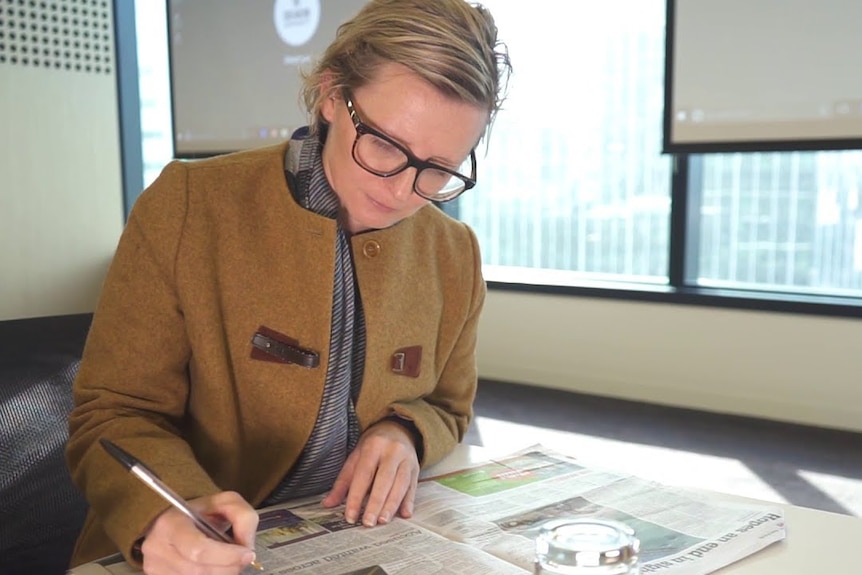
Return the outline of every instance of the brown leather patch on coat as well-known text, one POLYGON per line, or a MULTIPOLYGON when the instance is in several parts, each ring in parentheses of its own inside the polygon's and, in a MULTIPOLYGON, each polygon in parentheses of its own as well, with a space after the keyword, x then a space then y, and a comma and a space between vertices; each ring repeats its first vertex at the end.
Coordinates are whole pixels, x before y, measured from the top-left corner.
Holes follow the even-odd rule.
POLYGON ((398 349, 392 355, 390 365, 392 372, 397 374, 415 378, 419 376, 420 372, 422 353, 422 346, 411 346, 398 349))
POLYGON ((297 340, 265 326, 260 326, 252 338, 251 359, 282 363, 290 363, 300 365, 307 368, 316 368, 319 364, 319 355, 316 351, 299 346, 297 340))

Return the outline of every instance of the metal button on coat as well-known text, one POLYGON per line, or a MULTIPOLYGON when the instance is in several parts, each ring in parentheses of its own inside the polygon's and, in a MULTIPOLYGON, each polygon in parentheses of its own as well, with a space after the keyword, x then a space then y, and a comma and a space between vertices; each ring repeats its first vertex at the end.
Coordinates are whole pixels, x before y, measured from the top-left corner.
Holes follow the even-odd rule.
POLYGON ((373 240, 369 240, 364 243, 363 248, 363 253, 366 257, 371 258, 375 258, 380 254, 381 250, 381 246, 377 241, 373 240))

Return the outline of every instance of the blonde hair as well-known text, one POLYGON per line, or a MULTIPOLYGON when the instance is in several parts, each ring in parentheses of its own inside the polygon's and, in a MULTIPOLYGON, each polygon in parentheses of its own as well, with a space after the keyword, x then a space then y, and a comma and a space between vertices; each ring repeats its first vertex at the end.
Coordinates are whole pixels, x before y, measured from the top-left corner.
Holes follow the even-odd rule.
POLYGON ((339 27, 335 39, 328 47, 311 72, 304 74, 302 98, 308 111, 311 130, 316 131, 321 123, 320 108, 323 100, 331 94, 356 89, 373 80, 375 73, 382 64, 391 62, 403 65, 447 96, 488 110, 490 123, 502 104, 511 66, 505 44, 498 41, 496 25, 490 12, 479 4, 472 4, 462 0, 371 0, 356 16, 339 27))

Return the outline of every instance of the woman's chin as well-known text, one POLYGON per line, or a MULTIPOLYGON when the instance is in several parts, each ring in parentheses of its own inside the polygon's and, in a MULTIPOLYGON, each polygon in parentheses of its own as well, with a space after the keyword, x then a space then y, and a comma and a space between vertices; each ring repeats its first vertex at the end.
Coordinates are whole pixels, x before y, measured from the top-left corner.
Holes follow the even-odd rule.
POLYGON ((359 233, 372 230, 388 228, 403 219, 402 215, 392 212, 384 213, 374 210, 368 212, 357 214, 351 217, 348 217, 349 229, 352 233, 359 233))

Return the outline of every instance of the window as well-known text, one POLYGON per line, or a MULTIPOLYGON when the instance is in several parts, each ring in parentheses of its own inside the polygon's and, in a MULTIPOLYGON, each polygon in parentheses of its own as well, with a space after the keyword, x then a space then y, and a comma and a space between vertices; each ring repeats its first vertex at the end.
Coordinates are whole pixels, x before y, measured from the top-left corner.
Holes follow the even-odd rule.
POLYGON ((142 156, 144 186, 149 185, 173 156, 173 148, 168 67, 168 53, 166 11, 164 2, 156 2, 149 0, 135 0, 135 14, 139 76, 139 96, 141 108, 142 156))
POLYGON ((696 168, 689 183, 690 197, 698 199, 699 213, 692 223, 692 235, 696 235, 699 248, 696 267, 689 281, 707 286, 768 290, 801 293, 862 296, 862 169, 862 152, 762 153, 702 156, 691 159, 696 168))
POLYGON ((577 281, 584 278, 661 283, 668 282, 668 249, 672 160, 661 155, 663 96, 664 1, 640 0, 591 3, 579 17, 575 7, 545 0, 525 5, 504 0, 487 0, 485 4, 495 15, 502 39, 508 44, 515 70, 510 83, 509 96, 492 129, 486 154, 480 154, 479 185, 458 200, 457 213, 477 231, 490 279, 547 283, 577 281))
POLYGON ((564 9, 551 0, 532 2, 529 8, 503 0, 485 0, 498 22, 501 37, 508 45, 515 69, 507 101, 493 128, 486 155, 480 155, 478 187, 459 198, 455 212, 476 230, 487 266, 486 278, 496 283, 584 286, 595 280, 649 284, 683 288, 712 288, 788 294, 862 297, 862 152, 759 153, 677 157, 687 175, 683 191, 688 209, 683 237, 671 237, 672 158, 661 154, 664 63, 665 2, 661 0, 617 0, 564 9), (672 282, 671 241, 686 246, 680 257, 681 281, 672 282))

